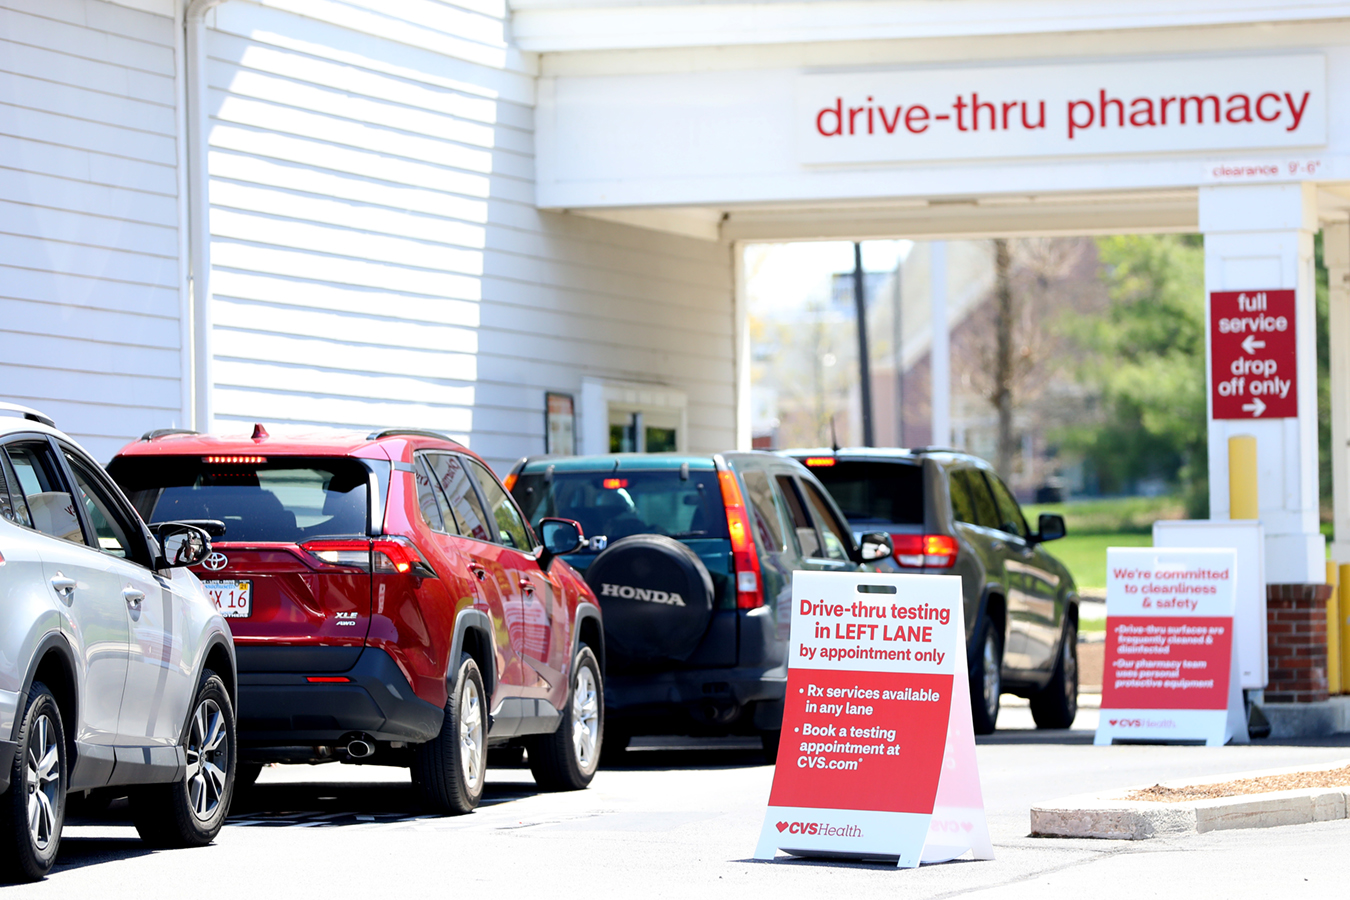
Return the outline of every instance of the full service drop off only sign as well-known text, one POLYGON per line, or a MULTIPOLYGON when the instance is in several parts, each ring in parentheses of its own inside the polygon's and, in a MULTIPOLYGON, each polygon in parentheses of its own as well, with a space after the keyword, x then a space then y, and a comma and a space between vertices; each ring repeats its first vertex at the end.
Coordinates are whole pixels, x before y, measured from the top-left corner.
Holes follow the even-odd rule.
POLYGON ((795 855, 896 859, 900 868, 953 859, 971 850, 978 859, 992 859, 974 752, 960 580, 946 576, 797 572, 793 576, 789 667, 782 735, 768 809, 755 856, 771 860, 779 849, 795 855))
POLYGON ((1216 292, 1210 293, 1211 379, 1213 419, 1293 418, 1297 416, 1297 358, 1295 332, 1295 290, 1261 290, 1216 292))
POLYGON ((1204 741, 1212 747, 1234 740, 1246 744, 1247 732, 1233 639, 1236 571, 1236 551, 1226 549, 1108 548, 1106 641, 1100 718, 1095 743, 1102 746, 1117 741, 1204 741))

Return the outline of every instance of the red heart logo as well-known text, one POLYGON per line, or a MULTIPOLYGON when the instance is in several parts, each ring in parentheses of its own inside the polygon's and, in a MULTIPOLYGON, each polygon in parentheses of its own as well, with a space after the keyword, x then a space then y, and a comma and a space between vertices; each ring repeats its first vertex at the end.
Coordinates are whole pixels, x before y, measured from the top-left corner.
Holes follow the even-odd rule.
POLYGON ((778 822, 776 826, 780 833, 784 831, 788 828, 790 823, 786 822, 778 822))
POLYGON ((1115 726, 1116 725, 1118 720, 1112 719, 1113 720, 1109 720, 1109 724, 1113 726, 1115 726))
POLYGON ((969 822, 962 822, 961 825, 962 829, 968 832, 972 830, 973 825, 969 822))

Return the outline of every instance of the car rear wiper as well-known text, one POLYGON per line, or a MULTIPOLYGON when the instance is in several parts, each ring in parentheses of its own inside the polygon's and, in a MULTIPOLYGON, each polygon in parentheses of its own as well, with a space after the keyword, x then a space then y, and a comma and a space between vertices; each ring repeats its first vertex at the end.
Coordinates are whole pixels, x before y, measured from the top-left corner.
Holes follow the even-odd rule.
POLYGON ((668 535, 674 538, 682 538, 700 536, 706 536, 709 532, 706 530, 690 530, 692 531, 687 531, 675 533, 668 535))

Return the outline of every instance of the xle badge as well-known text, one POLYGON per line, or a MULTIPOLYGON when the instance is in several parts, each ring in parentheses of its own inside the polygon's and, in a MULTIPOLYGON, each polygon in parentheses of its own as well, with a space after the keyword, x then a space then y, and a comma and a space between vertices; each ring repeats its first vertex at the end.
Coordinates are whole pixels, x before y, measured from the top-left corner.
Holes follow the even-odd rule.
POLYGON ((358 613, 354 612, 337 612, 335 616, 337 620, 336 624, 339 626, 355 626, 358 613))

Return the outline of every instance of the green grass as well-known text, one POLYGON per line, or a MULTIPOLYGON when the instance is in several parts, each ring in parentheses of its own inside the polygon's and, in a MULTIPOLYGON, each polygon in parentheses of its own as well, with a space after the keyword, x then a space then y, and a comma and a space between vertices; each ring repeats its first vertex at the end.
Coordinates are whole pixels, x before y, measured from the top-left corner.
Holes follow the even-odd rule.
POLYGON ((1151 534, 1152 524, 1159 519, 1180 519, 1185 517, 1185 503, 1179 497, 1127 497, 1073 501, 1057 504, 1031 504, 1023 508, 1029 522, 1034 528, 1038 515, 1043 512, 1058 513, 1065 518, 1069 535, 1082 534, 1113 534, 1120 533, 1151 534))
POLYGON ((1069 569, 1078 587, 1104 589, 1106 585, 1106 553, 1108 546, 1127 547, 1151 546, 1151 534, 1128 533, 1075 535, 1070 527, 1069 534, 1064 538, 1044 545, 1046 550, 1064 563, 1069 569))
MULTIPOLYGON (((1066 564, 1080 588, 1104 589, 1106 578, 1106 551, 1108 547, 1151 546, 1152 523, 1159 519, 1179 519, 1184 517, 1184 503, 1179 497, 1130 497, 1084 500, 1057 504, 1033 504, 1023 508, 1033 529, 1040 513, 1058 513, 1065 518, 1067 534, 1065 538, 1046 545, 1046 550, 1066 564)), ((1084 631, 1093 630, 1086 621, 1081 625, 1084 631)))

